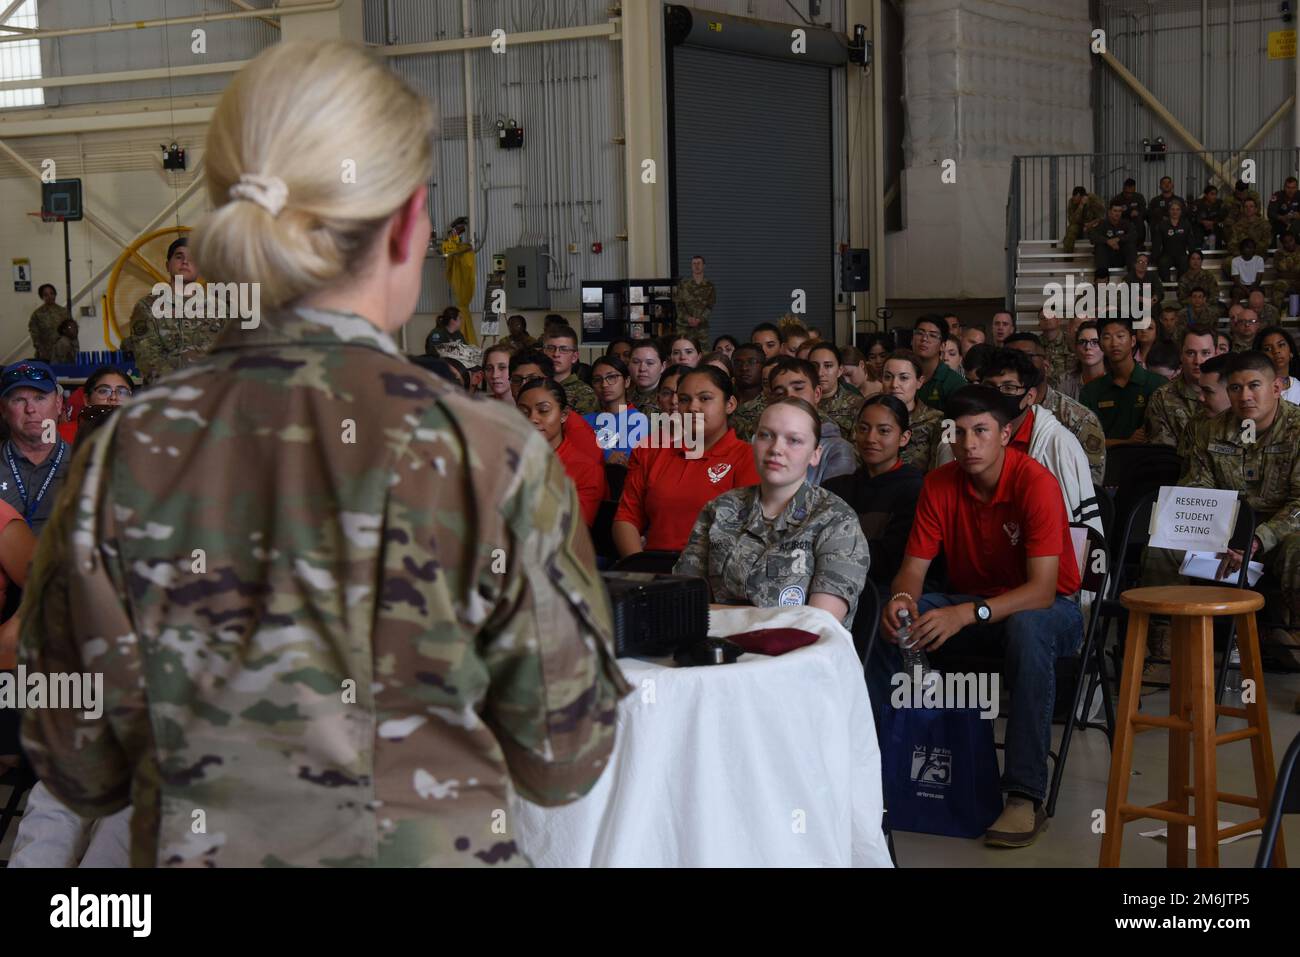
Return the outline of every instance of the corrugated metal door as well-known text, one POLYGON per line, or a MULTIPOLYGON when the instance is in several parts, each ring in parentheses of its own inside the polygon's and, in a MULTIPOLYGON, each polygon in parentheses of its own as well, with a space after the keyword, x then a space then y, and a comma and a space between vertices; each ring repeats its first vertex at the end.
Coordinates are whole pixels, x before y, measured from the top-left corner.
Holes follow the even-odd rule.
POLYGON ((819 327, 825 339, 833 336, 834 280, 831 96, 829 68, 680 46, 673 50, 673 175, 676 276, 689 276, 692 255, 706 257, 706 276, 716 285, 718 299, 710 324, 710 339, 728 333, 745 342, 755 323, 777 320, 792 307, 793 290, 802 289, 807 295, 805 322, 819 327))

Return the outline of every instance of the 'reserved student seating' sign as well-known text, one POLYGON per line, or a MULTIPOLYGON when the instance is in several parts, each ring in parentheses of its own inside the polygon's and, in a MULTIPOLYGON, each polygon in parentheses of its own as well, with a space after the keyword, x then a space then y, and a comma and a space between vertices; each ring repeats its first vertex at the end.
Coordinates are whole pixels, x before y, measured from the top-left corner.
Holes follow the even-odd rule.
POLYGON ((1149 546, 1188 551, 1220 553, 1225 551, 1235 524, 1239 505, 1238 491, 1179 487, 1161 487, 1152 515, 1149 546))

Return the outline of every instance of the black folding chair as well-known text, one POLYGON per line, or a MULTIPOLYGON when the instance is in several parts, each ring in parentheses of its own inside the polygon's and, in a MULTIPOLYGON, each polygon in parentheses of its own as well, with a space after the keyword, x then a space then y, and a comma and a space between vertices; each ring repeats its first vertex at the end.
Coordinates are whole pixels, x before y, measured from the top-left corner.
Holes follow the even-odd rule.
MULTIPOLYGON (((1239 497, 1238 513, 1234 529, 1229 542, 1230 547, 1243 550, 1247 557, 1240 569, 1236 586, 1241 589, 1249 588, 1248 571, 1250 544, 1253 539, 1257 522, 1254 510, 1249 506, 1244 497, 1239 497)), ((1227 636, 1216 680, 1216 703, 1221 705, 1225 693, 1227 676, 1231 656, 1236 646, 1236 617, 1228 616, 1224 619, 1227 636)))
MULTIPOLYGON (((1103 486, 1114 490, 1114 512, 1121 523, 1147 494, 1164 486, 1176 485, 1182 473, 1182 464, 1173 448, 1161 445, 1129 445, 1113 447, 1107 450, 1106 467, 1103 486)), ((1115 541, 1115 535, 1108 530, 1109 539, 1115 541)))
POLYGON ((617 500, 612 501, 607 500, 600 503, 591 529, 592 542, 597 556, 604 559, 613 560, 618 559, 618 552, 612 536, 612 527, 618 504, 617 500))
POLYGON ((1080 568, 1081 591, 1091 593, 1093 597, 1084 624, 1084 632, 1078 659, 1078 669, 1074 679, 1074 692, 1072 704, 1066 716, 1058 753, 1048 750, 1054 766, 1046 807, 1049 818, 1054 815, 1071 739, 1076 725, 1083 730, 1094 728, 1105 731, 1109 745, 1113 743, 1115 723, 1114 705, 1105 682, 1101 643, 1095 637, 1097 624, 1110 575, 1111 560, 1105 538, 1089 525, 1071 525, 1087 532, 1083 562, 1080 568), (1078 718, 1081 708, 1091 703, 1095 688, 1100 688, 1106 719, 1105 725, 1092 724, 1085 713, 1082 719, 1078 718))
POLYGON ((859 599, 851 632, 853 637, 855 648, 865 668, 877 636, 881 611, 880 595, 873 581, 868 576, 859 599))
MULTIPOLYGON (((22 753, 18 742, 20 713, 16 710, 0 711, 0 756, 8 757, 16 756, 20 759, 17 766, 0 772, 0 787, 10 788, 9 798, 0 810, 0 846, 4 841, 11 823, 23 816, 18 809, 25 794, 35 785, 37 778, 22 753)), ((0 861, 0 866, 5 865, 7 861, 0 861)))
POLYGON ((654 574, 672 574, 673 568, 681 553, 676 551, 644 551, 619 559, 610 570, 624 572, 634 572, 654 574))
POLYGON ((1272 867, 1274 851, 1280 832, 1282 815, 1287 814, 1300 814, 1300 780, 1296 779, 1297 763, 1300 759, 1300 733, 1289 746, 1279 769, 1273 800, 1263 832, 1255 864, 1256 868, 1272 867))
POLYGON ((608 489, 608 498, 616 503, 620 500, 628 469, 626 466, 606 463, 604 468, 608 489))

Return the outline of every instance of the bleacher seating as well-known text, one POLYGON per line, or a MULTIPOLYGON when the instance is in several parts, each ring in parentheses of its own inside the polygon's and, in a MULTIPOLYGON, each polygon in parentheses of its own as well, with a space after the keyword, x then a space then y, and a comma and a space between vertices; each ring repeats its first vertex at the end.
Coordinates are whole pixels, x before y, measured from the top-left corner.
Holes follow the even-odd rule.
MULTIPOLYGON (((1093 258, 1091 242, 1079 240, 1072 255, 1063 251, 1060 240, 1021 240, 1017 250, 1014 310, 1018 328, 1028 331, 1036 330, 1038 323, 1037 315, 1046 300, 1042 287, 1051 282, 1064 283, 1068 275, 1073 275, 1076 284, 1093 281, 1093 258)), ((1203 267, 1220 278, 1220 301, 1227 301, 1232 284, 1223 276, 1223 269, 1230 259, 1226 250, 1212 250, 1203 252, 1203 267)), ((1267 265, 1263 286, 1267 294, 1276 278, 1272 260, 1274 250, 1270 249, 1264 256, 1267 265)), ((1177 283, 1165 282, 1166 302, 1177 304, 1177 283)), ((1111 280, 1118 281, 1123 278, 1125 270, 1113 267, 1110 271, 1111 280)), ((1284 317, 1284 325, 1294 324, 1284 317)), ((1220 324, 1227 327, 1226 317, 1220 324)))

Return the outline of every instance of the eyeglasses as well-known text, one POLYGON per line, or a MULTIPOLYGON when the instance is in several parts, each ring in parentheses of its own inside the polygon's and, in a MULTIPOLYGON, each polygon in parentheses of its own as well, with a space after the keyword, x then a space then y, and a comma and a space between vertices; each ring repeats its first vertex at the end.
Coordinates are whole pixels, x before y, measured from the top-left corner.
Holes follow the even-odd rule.
POLYGON ((24 364, 4 371, 0 378, 0 385, 7 386, 24 381, 40 382, 53 380, 52 374, 46 370, 30 365, 24 364))
POLYGON ((603 376, 592 376, 592 385, 601 385, 610 384, 622 380, 624 376, 615 373, 603 376))
POLYGON ((1083 338, 1077 340, 1077 346, 1084 348, 1099 348, 1100 344, 1099 339, 1081 339, 1083 338))
POLYGON ((108 399, 115 396, 121 398, 130 398, 133 394, 133 389, 127 386, 115 387, 104 385, 95 387, 93 394, 97 397, 103 399, 108 399))
POLYGON ((576 347, 546 344, 543 351, 547 354, 555 354, 565 355, 579 351, 576 347))
MULTIPOLYGON (((1011 383, 1004 383, 995 387, 1002 394, 1008 396, 1016 396, 1023 395, 1029 391, 1027 387, 1011 383)), ((989 386, 993 383, 987 383, 989 386)))
POLYGON ((937 341, 943 338, 943 336, 936 332, 930 332, 918 330, 913 332, 913 338, 931 341, 937 341))

